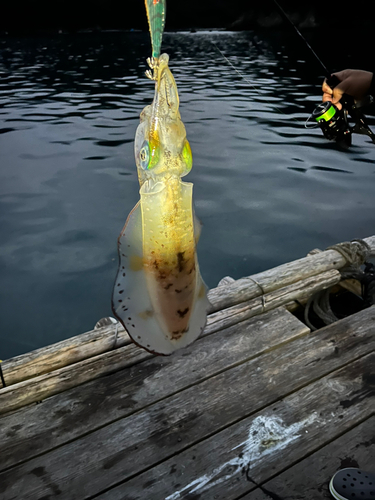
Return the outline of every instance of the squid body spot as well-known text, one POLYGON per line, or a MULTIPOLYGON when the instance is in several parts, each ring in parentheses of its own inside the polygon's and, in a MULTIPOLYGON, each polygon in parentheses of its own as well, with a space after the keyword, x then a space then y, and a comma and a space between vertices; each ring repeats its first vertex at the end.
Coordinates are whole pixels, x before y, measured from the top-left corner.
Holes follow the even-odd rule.
POLYGON ((183 318, 188 312, 189 311, 189 307, 185 308, 187 309, 181 310, 177 310, 177 315, 178 313, 179 317, 183 318))

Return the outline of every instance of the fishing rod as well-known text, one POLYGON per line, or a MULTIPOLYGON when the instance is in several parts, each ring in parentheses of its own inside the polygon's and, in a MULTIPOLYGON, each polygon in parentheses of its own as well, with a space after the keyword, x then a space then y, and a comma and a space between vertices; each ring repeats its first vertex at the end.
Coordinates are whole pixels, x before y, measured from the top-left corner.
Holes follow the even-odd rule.
MULTIPOLYGON (((326 77, 329 78, 332 76, 331 72, 330 72, 322 61, 317 54, 313 49, 306 39, 299 30, 286 13, 281 6, 277 1, 278 0, 273 0, 273 1, 279 10, 282 16, 294 29, 298 35, 303 41, 311 53, 312 53, 323 69, 326 77)), ((337 83, 339 80, 335 77, 337 79, 337 83)))
MULTIPOLYGON (((353 97, 344 93, 340 100, 342 107, 341 111, 330 101, 325 102, 318 105, 308 119, 306 123, 312 121, 321 128, 324 136, 329 140, 333 140, 345 147, 349 147, 352 142, 352 134, 357 133, 369 136, 373 143, 375 143, 375 135, 372 131, 367 123, 365 115, 359 109, 368 104, 368 100, 361 101, 356 103, 353 97), (355 122, 354 126, 350 126, 348 122, 348 113, 355 122)), ((284 20, 288 22, 294 29, 310 52, 318 62, 324 71, 327 85, 333 90, 340 82, 339 79, 329 71, 325 65, 302 34, 286 13, 277 0, 273 0, 284 20)))

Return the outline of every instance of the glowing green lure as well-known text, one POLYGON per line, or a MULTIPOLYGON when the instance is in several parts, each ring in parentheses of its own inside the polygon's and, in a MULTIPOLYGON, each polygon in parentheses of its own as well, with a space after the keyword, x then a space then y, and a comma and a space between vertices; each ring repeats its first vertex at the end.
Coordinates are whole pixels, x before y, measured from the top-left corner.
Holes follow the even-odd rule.
POLYGON ((166 0, 145 0, 145 3, 151 38, 152 50, 152 57, 159 58, 161 50, 162 37, 164 29, 165 22, 166 8, 166 0))

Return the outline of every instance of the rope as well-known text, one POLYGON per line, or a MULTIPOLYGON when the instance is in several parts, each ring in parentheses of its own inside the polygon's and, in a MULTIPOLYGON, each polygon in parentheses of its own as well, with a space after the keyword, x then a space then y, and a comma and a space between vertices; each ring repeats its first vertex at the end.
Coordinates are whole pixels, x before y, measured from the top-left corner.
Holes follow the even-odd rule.
POLYGON ((356 239, 349 242, 345 242, 330 246, 326 249, 331 249, 338 252, 346 259, 347 265, 352 266, 358 267, 365 263, 371 255, 372 253, 371 247, 364 240, 360 239, 356 239))
MULTIPOLYGON (((371 248, 363 239, 356 239, 349 242, 345 242, 334 245, 327 248, 336 251, 342 255, 346 261, 346 267, 340 271, 341 276, 341 280, 354 279, 361 283, 361 293, 363 302, 362 307, 363 309, 375 304, 375 270, 374 265, 366 262, 368 258, 373 254, 371 248), (365 268, 363 271, 359 268, 365 263, 365 268)), ((304 314, 304 318, 305 322, 313 332, 316 328, 311 322, 309 316, 311 308, 319 319, 326 325, 332 324, 339 319, 331 309, 330 299, 331 288, 321 291, 310 297, 305 307, 304 314)))
MULTIPOLYGON (((362 272, 362 270, 351 265, 340 271, 341 276, 341 280, 354 279, 361 283, 361 292, 363 303, 362 310, 375 304, 375 266, 371 263, 365 262, 365 268, 362 272)), ((311 323, 309 316, 311 309, 311 307, 318 318, 326 325, 332 324, 339 319, 332 310, 330 302, 330 294, 332 287, 317 293, 309 298, 304 310, 304 319, 306 324, 313 331, 319 329, 311 323)), ((347 253, 347 247, 339 248, 347 253)), ((337 248, 332 248, 338 251, 337 248)))

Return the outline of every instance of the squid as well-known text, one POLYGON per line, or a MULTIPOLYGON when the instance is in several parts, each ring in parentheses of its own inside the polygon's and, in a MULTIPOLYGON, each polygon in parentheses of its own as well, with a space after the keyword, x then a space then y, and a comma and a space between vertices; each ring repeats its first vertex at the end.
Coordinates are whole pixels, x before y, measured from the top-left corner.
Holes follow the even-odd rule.
POLYGON ((112 307, 114 314, 123 325, 134 342, 154 354, 169 355, 195 341, 205 327, 208 309, 207 288, 201 277, 197 257, 196 247, 201 228, 193 208, 193 184, 181 180, 192 169, 192 153, 180 115, 178 89, 168 65, 170 56, 153 51, 152 57, 147 60, 150 69, 145 74, 155 82, 155 92, 152 104, 145 107, 140 116, 140 123, 136 132, 134 148, 140 191, 140 199, 129 215, 118 240, 119 266, 112 297, 112 307))

